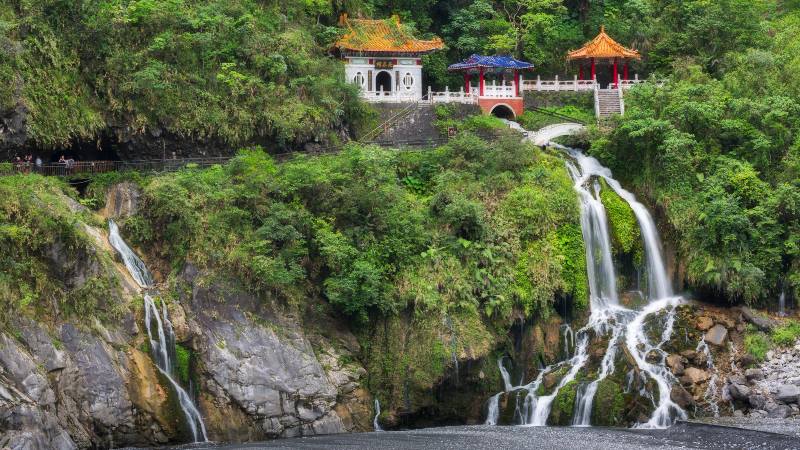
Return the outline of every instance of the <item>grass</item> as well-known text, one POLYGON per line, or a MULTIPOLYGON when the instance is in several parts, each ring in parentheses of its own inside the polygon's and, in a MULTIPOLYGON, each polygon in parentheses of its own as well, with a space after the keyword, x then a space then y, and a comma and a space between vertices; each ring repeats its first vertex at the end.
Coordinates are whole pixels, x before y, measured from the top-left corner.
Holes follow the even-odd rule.
POLYGON ((748 332, 744 340, 745 351, 753 357, 757 361, 762 361, 765 359, 767 351, 771 348, 771 343, 768 337, 764 333, 758 332, 748 332))
POLYGON ((794 345, 800 337, 800 322, 792 320, 787 322, 783 325, 775 328, 772 332, 772 340, 776 345, 783 346, 789 346, 794 345))

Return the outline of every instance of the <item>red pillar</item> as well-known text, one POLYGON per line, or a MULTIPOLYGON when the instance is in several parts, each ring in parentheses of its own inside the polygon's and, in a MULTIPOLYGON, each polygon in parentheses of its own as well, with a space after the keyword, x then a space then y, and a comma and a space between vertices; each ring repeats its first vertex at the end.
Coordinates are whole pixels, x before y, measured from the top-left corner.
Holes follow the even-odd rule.
POLYGON ((518 70, 515 69, 514 72, 515 93, 515 96, 518 97, 520 96, 520 85, 519 87, 520 82, 520 78, 518 70))
POLYGON ((466 71, 465 70, 464 76, 465 92, 468 93, 470 92, 470 76, 468 72, 466 71))
POLYGON ((592 80, 596 80, 596 67, 595 58, 591 58, 591 76, 592 80))
POLYGON ((484 69, 482 66, 479 70, 479 94, 480 96, 484 96, 484 69))
POLYGON ((619 86, 618 85, 618 59, 614 57, 613 68, 613 82, 615 87, 619 86))
POLYGON ((626 60, 624 64, 623 71, 623 78, 624 80, 628 80, 629 78, 629 70, 628 61, 626 60))
POLYGON ((584 73, 583 70, 583 65, 579 63, 579 80, 583 80, 584 73))

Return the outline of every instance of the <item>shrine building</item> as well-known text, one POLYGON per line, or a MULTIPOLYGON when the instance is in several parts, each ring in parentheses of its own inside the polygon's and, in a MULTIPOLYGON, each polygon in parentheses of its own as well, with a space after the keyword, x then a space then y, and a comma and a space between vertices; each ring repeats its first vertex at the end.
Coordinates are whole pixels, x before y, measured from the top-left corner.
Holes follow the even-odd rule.
POLYGON ((339 24, 347 30, 334 46, 344 60, 347 80, 360 87, 362 95, 367 101, 380 102, 403 102, 418 101, 422 99, 424 90, 422 84, 422 56, 431 52, 442 49, 444 45, 441 39, 422 40, 414 38, 402 25, 398 16, 382 20, 378 19, 349 19, 346 13, 341 15, 339 24))

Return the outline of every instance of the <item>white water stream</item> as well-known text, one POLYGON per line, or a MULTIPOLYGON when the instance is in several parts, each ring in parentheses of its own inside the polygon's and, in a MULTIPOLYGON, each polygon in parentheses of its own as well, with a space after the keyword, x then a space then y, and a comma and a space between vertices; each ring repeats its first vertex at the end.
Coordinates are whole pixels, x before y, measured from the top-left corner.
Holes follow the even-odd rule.
MULTIPOLYGON (((661 428, 669 426, 677 419, 686 418, 686 413, 670 399, 671 389, 676 380, 665 364, 666 353, 660 348, 671 338, 675 317, 676 306, 683 300, 679 297, 674 297, 664 265, 656 226, 646 207, 639 202, 612 177, 611 171, 596 160, 576 150, 550 143, 565 152, 570 159, 566 164, 580 202, 581 213, 580 217, 586 257, 591 313, 587 324, 570 337, 575 343, 574 353, 564 361, 541 370, 536 379, 527 385, 514 387, 504 386, 506 392, 523 389, 527 390, 521 415, 523 425, 546 426, 552 404, 560 389, 575 379, 585 367, 589 359, 587 351, 591 336, 608 336, 608 344, 595 379, 578 387, 572 421, 574 426, 589 426, 594 398, 600 382, 613 373, 618 350, 623 345, 634 360, 640 377, 640 393, 652 400, 655 410, 647 422, 636 425, 640 427, 661 428), (611 248, 609 228, 606 212, 600 198, 600 178, 631 206, 639 225, 646 257, 645 266, 647 274, 647 304, 638 311, 620 306, 611 248), (544 375, 560 370, 569 368, 549 395, 536 396, 544 375), (663 328, 658 342, 652 343, 644 326, 654 315, 663 328), (657 398, 644 387, 648 378, 657 386, 657 398)), ((489 411, 494 415, 487 419, 487 424, 497 424, 497 403, 502 392, 490 398, 489 411)))
POLYGON ((152 288, 153 278, 143 261, 135 254, 120 236, 118 227, 113 220, 109 220, 109 242, 121 257, 129 273, 142 289, 144 294, 145 322, 150 348, 158 369, 171 384, 178 398, 179 404, 193 437, 194 442, 208 442, 205 425, 201 416, 187 392, 174 378, 174 359, 170 356, 175 354, 175 338, 172 325, 169 319, 165 303, 161 302, 161 312, 156 306, 155 302, 148 291, 152 288), (152 328, 155 323, 155 332, 152 328))
POLYGON ((380 425, 379 421, 379 417, 381 412, 380 403, 379 401, 376 397, 374 403, 375 411, 375 415, 373 421, 373 423, 374 431, 379 432, 380 432, 384 431, 380 425))

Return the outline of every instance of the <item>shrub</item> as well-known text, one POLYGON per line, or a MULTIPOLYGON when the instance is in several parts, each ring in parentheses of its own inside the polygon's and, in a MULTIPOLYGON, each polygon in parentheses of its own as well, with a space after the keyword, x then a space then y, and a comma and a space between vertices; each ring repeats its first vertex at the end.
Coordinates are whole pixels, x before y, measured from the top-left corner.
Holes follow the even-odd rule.
POLYGON ((779 346, 789 346, 794 345, 797 340, 800 339, 800 322, 792 320, 787 322, 781 326, 777 327, 772 330, 772 341, 779 346))
POLYGON ((765 359, 767 351, 771 348, 771 343, 768 337, 764 334, 760 332, 748 332, 745 337, 744 343, 745 351, 753 357, 757 361, 762 361, 765 359))

